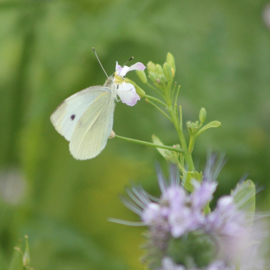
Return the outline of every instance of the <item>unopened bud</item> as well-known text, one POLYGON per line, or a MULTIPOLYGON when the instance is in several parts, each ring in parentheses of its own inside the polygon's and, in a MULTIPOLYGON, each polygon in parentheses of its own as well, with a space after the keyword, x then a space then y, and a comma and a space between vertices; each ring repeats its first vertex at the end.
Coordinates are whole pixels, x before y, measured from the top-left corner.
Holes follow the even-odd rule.
POLYGON ((136 70, 136 73, 140 80, 145 84, 147 83, 147 78, 145 72, 141 70, 136 70))
POLYGON ((173 77, 175 76, 175 71, 172 67, 171 69, 173 77))
POLYGON ((160 74, 157 76, 157 80, 159 80, 161 84, 165 84, 167 81, 164 75, 160 74))
POLYGON ((170 53, 168 53, 167 56, 166 61, 169 65, 172 69, 173 67, 174 73, 176 71, 175 62, 173 55, 170 53))
POLYGON ((150 71, 148 76, 152 82, 156 82, 157 78, 155 73, 151 71, 150 71))
POLYGON ((167 80, 168 82, 169 80, 169 82, 173 80, 172 68, 171 68, 167 62, 165 62, 163 66, 164 75, 167 80))
POLYGON ((158 74, 163 74, 163 67, 162 69, 161 65, 157 64, 155 66, 155 72, 158 74))
POLYGON ((205 122, 207 113, 205 109, 206 108, 201 108, 199 115, 199 119, 201 124, 203 124, 205 122))
POLYGON ((149 63, 148 61, 147 68, 148 73, 153 72, 155 72, 155 64, 154 63, 150 61, 149 63))

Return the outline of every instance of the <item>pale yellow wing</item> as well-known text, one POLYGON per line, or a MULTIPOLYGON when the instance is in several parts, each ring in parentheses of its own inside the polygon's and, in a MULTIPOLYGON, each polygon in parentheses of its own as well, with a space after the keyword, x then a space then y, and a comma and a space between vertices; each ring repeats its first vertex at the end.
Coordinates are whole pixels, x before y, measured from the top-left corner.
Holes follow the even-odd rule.
POLYGON ((113 124, 113 116, 115 104, 115 94, 107 91, 99 95, 91 104, 83 114, 78 121, 75 127, 71 137, 69 147, 70 151, 74 158, 82 160, 94 158, 96 156, 103 150, 111 133, 113 124))
POLYGON ((63 136, 64 136, 66 140, 70 141, 77 123, 89 107, 101 94, 106 93, 111 93, 111 89, 109 87, 101 86, 93 86, 76 93, 63 101, 57 108, 51 116, 51 121, 56 130, 63 136))

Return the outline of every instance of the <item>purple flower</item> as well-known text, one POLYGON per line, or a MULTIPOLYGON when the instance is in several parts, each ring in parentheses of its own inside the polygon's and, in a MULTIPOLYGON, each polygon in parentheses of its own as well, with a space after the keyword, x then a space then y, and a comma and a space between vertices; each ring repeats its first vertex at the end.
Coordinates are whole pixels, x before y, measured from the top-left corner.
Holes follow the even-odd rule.
POLYGON ((116 69, 114 78, 115 90, 117 94, 120 98, 122 102, 130 106, 134 106, 140 98, 138 94, 136 92, 134 85, 125 81, 124 77, 129 71, 136 70, 143 70, 146 68, 142 63, 138 62, 130 67, 126 66, 122 67, 116 62, 116 69))
POLYGON ((216 207, 212 212, 205 212, 205 206, 212 200, 214 191, 216 190, 217 184, 212 178, 216 179, 216 175, 208 172, 207 177, 200 183, 197 181, 193 180, 194 191, 191 194, 186 191, 180 183, 178 174, 172 169, 169 184, 164 178, 160 172, 158 172, 158 181, 162 193, 160 198, 153 197, 145 191, 139 186, 127 190, 130 200, 126 197, 122 199, 123 203, 133 211, 139 215, 143 223, 147 228, 145 249, 147 253, 144 259, 150 269, 161 270, 235 270, 239 265, 241 270, 261 270, 263 263, 261 259, 261 246, 259 243, 262 237, 257 235, 260 230, 255 227, 250 226, 250 219, 245 212, 239 211, 232 196, 224 196, 218 199, 216 207))
POLYGON ((150 203, 147 207, 142 213, 141 217, 143 221, 146 225, 152 225, 157 224, 157 222, 161 219, 163 219, 162 214, 160 210, 160 205, 156 203, 150 203))
POLYGON ((200 185, 200 183, 194 180, 193 183, 194 189, 195 189, 191 196, 192 204, 192 206, 196 209, 203 209, 203 208, 208 202, 212 200, 213 196, 213 194, 215 191, 217 186, 217 182, 215 182, 203 181, 200 185))

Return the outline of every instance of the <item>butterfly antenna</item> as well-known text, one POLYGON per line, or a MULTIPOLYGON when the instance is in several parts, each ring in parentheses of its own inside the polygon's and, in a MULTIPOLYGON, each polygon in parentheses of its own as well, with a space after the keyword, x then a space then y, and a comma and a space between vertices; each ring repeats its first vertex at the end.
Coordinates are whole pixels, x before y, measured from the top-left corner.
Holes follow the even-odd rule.
POLYGON ((128 61, 123 64, 123 66, 126 65, 126 64, 134 59, 133 55, 128 61))
POLYGON ((105 74, 107 77, 108 79, 108 76, 104 68, 101 63, 100 59, 99 59, 97 54, 93 46, 92 49, 93 50, 98 61, 105 74))

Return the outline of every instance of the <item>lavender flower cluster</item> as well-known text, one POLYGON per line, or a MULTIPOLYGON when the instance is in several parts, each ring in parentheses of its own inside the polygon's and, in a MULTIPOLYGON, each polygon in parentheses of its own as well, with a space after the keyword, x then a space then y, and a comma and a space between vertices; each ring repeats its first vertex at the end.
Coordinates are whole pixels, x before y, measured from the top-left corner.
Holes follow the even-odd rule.
POLYGON ((170 183, 167 183, 159 171, 158 176, 159 185, 161 192, 161 198, 156 198, 149 194, 139 186, 131 188, 128 193, 132 200, 126 198, 122 200, 126 206, 136 213, 140 215, 141 219, 148 229, 145 235, 147 241, 144 247, 147 253, 144 259, 150 269, 165 270, 226 270, 243 269, 245 270, 264 269, 261 261, 259 261, 258 241, 253 239, 254 231, 250 217, 244 212, 239 210, 232 196, 224 196, 219 198, 217 202, 216 207, 211 213, 209 204, 218 185, 216 181, 205 179, 200 183, 194 179, 192 183, 194 188, 193 193, 187 193, 180 182, 180 178, 175 172, 171 172, 170 183), (246 254, 253 254, 247 258, 246 254))

